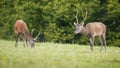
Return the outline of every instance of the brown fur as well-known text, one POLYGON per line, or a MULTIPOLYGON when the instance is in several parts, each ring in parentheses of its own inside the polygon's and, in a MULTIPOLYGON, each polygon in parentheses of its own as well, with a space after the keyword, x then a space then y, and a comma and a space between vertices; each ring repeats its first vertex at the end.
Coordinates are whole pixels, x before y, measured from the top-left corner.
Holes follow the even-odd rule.
POLYGON ((98 36, 102 36, 101 35, 106 33, 106 27, 103 23, 99 22, 93 22, 95 23, 90 23, 86 24, 82 32, 83 35, 98 36), (96 33, 96 34, 95 35, 95 33, 96 33))
POLYGON ((18 20, 15 22, 14 29, 14 30, 16 34, 16 42, 15 46, 18 46, 18 38, 21 33, 26 41, 27 46, 28 46, 27 41, 29 41, 29 45, 30 43, 31 47, 34 46, 34 43, 31 35, 26 24, 23 20, 18 20))
POLYGON ((26 38, 30 36, 30 34, 28 28, 26 24, 23 20, 17 20, 15 23, 14 27, 15 33, 20 33, 24 34, 24 35, 26 38))

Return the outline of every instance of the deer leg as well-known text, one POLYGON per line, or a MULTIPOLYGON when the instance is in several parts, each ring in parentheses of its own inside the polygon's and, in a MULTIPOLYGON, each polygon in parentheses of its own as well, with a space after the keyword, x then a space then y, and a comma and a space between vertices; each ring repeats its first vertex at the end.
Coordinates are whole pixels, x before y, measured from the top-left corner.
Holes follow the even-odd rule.
POLYGON ((21 33, 16 33, 16 40, 15 47, 19 46, 18 45, 18 38, 20 34, 21 33))
POLYGON ((25 43, 28 48, 28 42, 26 38, 24 36, 24 42, 25 40, 24 45, 25 43))
POLYGON ((100 53, 102 51, 103 43, 103 38, 102 40, 101 36, 99 36, 99 41, 101 45, 100 49, 100 53))
POLYGON ((90 39, 90 47, 91 51, 93 51, 94 43, 94 38, 92 36, 90 39))
POLYGON ((23 43, 24 47, 26 47, 25 44, 25 39, 23 39, 23 43))
POLYGON ((26 39, 25 34, 23 34, 24 40, 25 41, 24 44, 26 43, 27 47, 28 47, 27 37, 26 39))
POLYGON ((25 38, 22 38, 24 47, 25 47, 25 38))
POLYGON ((25 41, 28 48, 28 42, 26 38, 25 41))
POLYGON ((21 37, 23 44, 24 48, 25 46, 25 40, 24 35, 25 34, 21 33, 22 37, 21 37))
POLYGON ((103 43, 105 50, 106 53, 106 42, 105 35, 103 35, 103 43))

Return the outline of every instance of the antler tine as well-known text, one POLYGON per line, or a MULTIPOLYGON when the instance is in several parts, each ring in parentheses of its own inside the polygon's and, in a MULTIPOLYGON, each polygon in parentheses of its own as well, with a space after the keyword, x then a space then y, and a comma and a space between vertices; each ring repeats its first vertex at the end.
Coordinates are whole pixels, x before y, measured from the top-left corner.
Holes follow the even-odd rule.
POLYGON ((87 16, 88 12, 86 8, 85 9, 86 11, 85 16, 82 22, 84 22, 87 18, 87 16))
POLYGON ((73 14, 76 19, 76 20, 78 24, 78 16, 77 18, 78 14, 78 9, 76 15, 73 14))
POLYGON ((36 29, 34 27, 31 32, 31 35, 33 35, 33 31, 36 29))
POLYGON ((33 39, 36 40, 37 40, 40 34, 41 30, 40 28, 38 35, 37 33, 37 36, 33 39))

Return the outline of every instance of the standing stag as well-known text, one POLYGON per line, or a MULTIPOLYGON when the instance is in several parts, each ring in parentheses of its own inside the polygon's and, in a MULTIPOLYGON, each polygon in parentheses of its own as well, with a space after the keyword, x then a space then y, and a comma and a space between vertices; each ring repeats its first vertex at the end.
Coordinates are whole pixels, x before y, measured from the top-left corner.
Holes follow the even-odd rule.
POLYGON ((74 24, 76 28, 77 29, 73 32, 76 34, 80 33, 89 37, 90 43, 90 48, 92 52, 93 50, 94 42, 94 38, 95 36, 99 37, 99 40, 101 44, 100 53, 102 51, 102 47, 104 44, 105 51, 106 53, 106 41, 105 37, 106 33, 106 25, 105 25, 101 22, 91 22, 87 24, 84 26, 84 21, 85 21, 87 17, 87 13, 88 13, 86 9, 86 13, 82 22, 81 22, 79 25, 77 16, 78 14, 78 10, 76 14, 77 15, 74 15, 76 19, 76 23, 75 21, 74 24))
MULTIPOLYGON (((28 46, 28 43, 26 42, 29 42, 29 44, 31 47, 35 47, 34 41, 38 38, 36 36, 35 40, 33 39, 31 34, 30 33, 26 24, 23 20, 17 20, 14 25, 14 30, 16 34, 16 40, 15 47, 19 46, 18 45, 18 39, 21 34, 23 36, 27 46, 28 46)), ((41 33, 39 32, 37 36, 41 33)), ((25 48, 25 44, 24 42, 24 46, 25 48)))

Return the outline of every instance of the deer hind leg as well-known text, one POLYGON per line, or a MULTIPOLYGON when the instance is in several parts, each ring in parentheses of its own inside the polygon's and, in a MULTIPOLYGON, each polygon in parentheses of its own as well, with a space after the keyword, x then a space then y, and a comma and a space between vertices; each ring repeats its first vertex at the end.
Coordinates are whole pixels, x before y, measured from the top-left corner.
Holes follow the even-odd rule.
POLYGON ((99 41, 101 45, 100 50, 101 53, 103 45, 103 40, 101 36, 99 36, 99 41))
POLYGON ((90 37, 90 47, 91 51, 93 51, 94 43, 94 37, 90 37))
POLYGON ((16 33, 16 40, 15 47, 19 46, 18 45, 18 39, 20 35, 20 33, 16 33))

